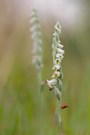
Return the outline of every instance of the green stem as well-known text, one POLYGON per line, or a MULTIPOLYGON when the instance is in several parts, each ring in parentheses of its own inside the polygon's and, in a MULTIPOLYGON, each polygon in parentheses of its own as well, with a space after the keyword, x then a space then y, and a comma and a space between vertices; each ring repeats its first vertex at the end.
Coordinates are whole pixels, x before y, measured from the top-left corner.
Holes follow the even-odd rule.
POLYGON ((39 121, 40 125, 39 127, 40 129, 40 135, 43 135, 43 120, 42 122, 43 118, 43 101, 42 88, 42 72, 40 70, 38 73, 38 92, 39 106, 39 117, 40 123, 39 121), (42 124, 42 128, 41 126, 42 124))

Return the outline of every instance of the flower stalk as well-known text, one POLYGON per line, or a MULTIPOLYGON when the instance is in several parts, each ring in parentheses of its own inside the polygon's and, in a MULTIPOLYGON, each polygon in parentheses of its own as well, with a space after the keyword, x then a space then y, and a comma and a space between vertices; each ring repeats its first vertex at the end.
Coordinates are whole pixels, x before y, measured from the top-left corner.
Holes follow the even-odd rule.
MULTIPOLYGON (((37 71, 38 79, 38 101, 39 109, 37 113, 38 113, 39 117, 39 121, 41 122, 39 122, 42 126, 42 122, 43 118, 42 120, 43 114, 43 101, 44 103, 43 99, 44 100, 42 95, 41 93, 43 90, 42 75, 43 59, 43 48, 42 50, 43 44, 42 37, 41 26, 40 24, 38 15, 36 10, 34 9, 33 8, 31 16, 31 20, 30 21, 32 26, 30 30, 31 30, 32 34, 33 44, 33 49, 32 54, 33 52, 33 58, 32 63, 34 64, 37 71)), ((40 135, 42 135, 43 130, 41 128, 40 132, 40 135)))
POLYGON ((32 34, 33 44, 33 49, 32 54, 33 52, 33 58, 32 62, 35 66, 39 73, 42 69, 42 65, 43 67, 42 60, 42 56, 43 52, 42 48, 43 44, 42 37, 41 28, 38 16, 37 12, 34 8, 32 11, 31 18, 31 20, 30 21, 32 26, 30 30, 31 30, 32 34))
POLYGON ((53 65, 53 69, 52 67, 53 73, 52 78, 51 80, 47 80, 47 85, 48 85, 50 90, 53 90, 55 95, 57 99, 57 103, 56 114, 55 112, 57 119, 58 123, 62 122, 61 121, 60 113, 61 107, 60 109, 61 103, 62 87, 62 83, 63 75, 61 63, 64 56, 63 44, 62 46, 60 38, 61 31, 61 27, 59 23, 60 22, 57 22, 54 29, 53 38, 52 49, 53 65))
POLYGON ((31 18, 30 22, 32 27, 30 28, 32 29, 30 29, 32 33, 33 45, 33 49, 32 54, 33 52, 33 58, 32 63, 34 64, 38 74, 38 78, 39 88, 39 92, 43 90, 41 90, 42 88, 42 73, 43 61, 42 63, 43 59, 42 61, 43 57, 43 48, 42 50, 43 44, 42 38, 41 25, 40 24, 38 15, 36 10, 34 9, 33 9, 31 14, 31 18))

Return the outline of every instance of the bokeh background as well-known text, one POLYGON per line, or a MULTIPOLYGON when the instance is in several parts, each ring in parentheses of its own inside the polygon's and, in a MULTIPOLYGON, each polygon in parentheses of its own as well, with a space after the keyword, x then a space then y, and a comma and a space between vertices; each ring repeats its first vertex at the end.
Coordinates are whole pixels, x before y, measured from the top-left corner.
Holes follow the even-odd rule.
POLYGON ((32 7, 37 9, 42 27, 43 39, 44 44, 43 48, 44 52, 43 60, 44 64, 43 71, 43 80, 50 79, 52 74, 52 51, 51 47, 52 41, 52 35, 55 23, 58 19, 62 27, 62 36, 61 34, 62 43, 64 46, 65 52, 65 56, 62 63, 63 71, 64 75, 63 86, 63 90, 62 101, 69 105, 69 109, 62 110, 61 114, 62 120, 61 135, 90 135, 90 1, 88 0, 39 0, 0 0, 0 135, 57 135, 57 127, 55 121, 54 115, 56 106, 56 99, 53 94, 48 89, 46 85, 42 94, 43 102, 42 108, 42 112, 43 113, 39 112, 40 104, 40 100, 37 95, 38 95, 38 82, 37 73, 32 62, 32 53, 33 43, 31 38, 30 25, 30 16, 32 7))

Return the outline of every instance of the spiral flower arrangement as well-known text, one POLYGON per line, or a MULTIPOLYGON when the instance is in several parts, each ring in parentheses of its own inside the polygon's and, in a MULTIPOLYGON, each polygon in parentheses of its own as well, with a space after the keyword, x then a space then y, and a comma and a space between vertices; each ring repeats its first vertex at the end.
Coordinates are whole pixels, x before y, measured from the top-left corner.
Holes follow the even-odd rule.
POLYGON ((54 90, 55 95, 57 99, 57 106, 56 113, 57 119, 59 123, 61 122, 60 113, 61 107, 60 109, 61 99, 62 83, 63 76, 61 64, 62 60, 64 56, 64 54, 63 45, 61 44, 60 37, 61 31, 61 27, 59 23, 60 22, 57 22, 54 29, 53 38, 52 49, 53 65, 53 69, 52 67, 53 73, 52 78, 51 80, 47 80, 47 85, 48 85, 50 90, 54 90))
POLYGON ((38 15, 36 10, 34 9, 33 8, 31 15, 31 19, 30 20, 31 26, 32 26, 30 30, 31 30, 32 34, 33 44, 33 52, 32 50, 33 54, 33 58, 32 62, 35 66, 38 71, 41 71, 43 63, 42 65, 42 52, 43 54, 42 47, 43 46, 42 37, 41 28, 38 15))

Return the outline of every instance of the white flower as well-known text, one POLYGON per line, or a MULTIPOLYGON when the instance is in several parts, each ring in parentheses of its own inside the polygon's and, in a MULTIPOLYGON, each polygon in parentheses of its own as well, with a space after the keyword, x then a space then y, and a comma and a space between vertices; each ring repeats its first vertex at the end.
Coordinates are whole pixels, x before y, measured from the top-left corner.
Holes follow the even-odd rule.
POLYGON ((60 65, 58 64, 56 65, 54 65, 52 69, 55 71, 60 69, 60 65))
POLYGON ((58 33, 59 35, 61 32, 61 26, 58 21, 56 25, 55 24, 55 29, 58 33))
POLYGON ((61 61, 64 56, 63 55, 58 53, 57 55, 56 53, 56 58, 61 60, 60 61, 61 63, 61 61))
POLYGON ((64 50, 63 50, 59 48, 57 48, 57 53, 59 53, 63 55, 64 54, 64 50))
POLYGON ((56 79, 51 79, 53 80, 47 80, 47 85, 50 87, 48 88, 52 88, 56 85, 57 81, 56 79))
POLYGON ((60 75, 60 71, 55 71, 52 76, 52 78, 58 78, 60 75))
POLYGON ((58 44, 57 48, 58 47, 59 48, 63 48, 63 45, 59 43, 58 44))
POLYGON ((60 63, 60 59, 58 58, 54 60, 54 65, 59 65, 60 63))

